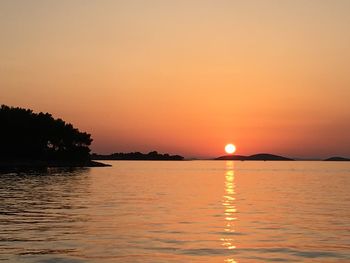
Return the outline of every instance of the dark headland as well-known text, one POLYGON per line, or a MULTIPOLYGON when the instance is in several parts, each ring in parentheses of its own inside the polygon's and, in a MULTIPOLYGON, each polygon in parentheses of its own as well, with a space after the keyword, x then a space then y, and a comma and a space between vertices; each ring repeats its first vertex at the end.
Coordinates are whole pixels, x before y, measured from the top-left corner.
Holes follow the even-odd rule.
POLYGON ((92 159, 95 160, 147 160, 151 161, 154 160, 175 161, 179 161, 184 160, 184 157, 179 155, 175 155, 163 154, 159 153, 156 151, 152 151, 148 153, 147 154, 139 152, 121 153, 115 153, 108 155, 106 155, 92 154, 92 159))
POLYGON ((97 162, 91 160, 90 151, 90 147, 92 140, 91 135, 85 132, 81 132, 71 124, 59 119, 54 119, 50 113, 35 113, 31 110, 27 109, 11 107, 3 105, 0 108, 0 121, 1 125, 0 134, 0 168, 53 167, 93 167, 110 166, 105 164, 97 162))
POLYGON ((289 158, 277 155, 270 154, 266 153, 259 153, 261 154, 249 155, 251 156, 235 155, 227 155, 216 158, 213 160, 231 160, 250 161, 294 161, 294 159, 289 158))
POLYGON ((337 157, 331 157, 327 159, 323 160, 326 161, 350 161, 350 159, 348 158, 341 157, 335 156, 337 157))

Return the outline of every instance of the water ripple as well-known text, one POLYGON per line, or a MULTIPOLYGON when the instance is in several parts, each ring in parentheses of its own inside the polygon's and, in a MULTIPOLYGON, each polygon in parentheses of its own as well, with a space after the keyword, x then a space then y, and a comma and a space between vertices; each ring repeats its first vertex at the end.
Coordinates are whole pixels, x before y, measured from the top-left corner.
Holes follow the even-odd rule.
POLYGON ((113 162, 113 167, 84 169, 49 169, 0 173, 0 261, 9 262, 144 262, 225 262, 229 263, 260 262, 350 262, 350 187, 350 164, 328 164, 313 162, 276 163, 218 162, 113 162))

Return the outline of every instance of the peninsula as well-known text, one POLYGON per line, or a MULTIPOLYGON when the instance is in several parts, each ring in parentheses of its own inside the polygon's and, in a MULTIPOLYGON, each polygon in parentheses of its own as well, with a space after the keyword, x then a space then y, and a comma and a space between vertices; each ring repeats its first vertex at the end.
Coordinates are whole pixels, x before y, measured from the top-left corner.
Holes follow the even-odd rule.
POLYGON ((0 134, 0 168, 42 167, 99 167, 108 165, 92 161, 91 159, 89 146, 93 140, 90 134, 80 131, 71 124, 59 119, 54 119, 50 113, 35 113, 29 109, 18 108, 2 105, 0 108, 0 121, 1 125, 0 134))

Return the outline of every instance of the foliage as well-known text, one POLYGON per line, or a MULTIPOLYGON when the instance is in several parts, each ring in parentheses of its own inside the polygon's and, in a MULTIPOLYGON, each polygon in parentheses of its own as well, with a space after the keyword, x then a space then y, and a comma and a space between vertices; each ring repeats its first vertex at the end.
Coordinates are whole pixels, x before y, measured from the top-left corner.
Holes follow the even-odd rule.
POLYGON ((67 123, 61 119, 54 119, 50 113, 33 113, 32 110, 2 105, 0 109, 0 160, 59 160, 82 161, 90 159, 89 151, 90 152, 89 146, 92 142, 91 135, 74 128, 72 124, 67 123))
POLYGON ((177 155, 161 154, 156 151, 153 151, 146 154, 140 152, 120 153, 114 153, 110 155, 100 155, 94 154, 93 153, 92 158, 98 160, 182 160, 185 158, 184 157, 177 155))

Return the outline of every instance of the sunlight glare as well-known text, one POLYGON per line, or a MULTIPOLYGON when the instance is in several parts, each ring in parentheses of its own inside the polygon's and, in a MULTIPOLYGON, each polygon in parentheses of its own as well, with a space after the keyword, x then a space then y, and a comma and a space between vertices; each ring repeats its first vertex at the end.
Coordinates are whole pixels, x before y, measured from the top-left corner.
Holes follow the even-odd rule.
POLYGON ((225 152, 228 154, 233 154, 236 150, 236 149, 235 145, 231 144, 227 144, 225 147, 225 152))

